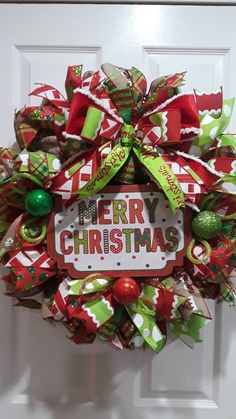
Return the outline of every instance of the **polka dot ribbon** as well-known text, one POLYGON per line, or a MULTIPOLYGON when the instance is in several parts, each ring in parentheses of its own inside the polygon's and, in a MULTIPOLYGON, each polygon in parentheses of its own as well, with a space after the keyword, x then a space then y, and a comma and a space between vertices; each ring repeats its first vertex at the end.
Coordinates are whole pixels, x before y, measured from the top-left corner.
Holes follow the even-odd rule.
MULTIPOLYGON (((175 322, 179 322, 182 318, 181 311, 187 305, 188 297, 193 298, 192 294, 183 292, 182 296, 180 292, 176 293, 173 288, 174 280, 170 278, 164 282, 154 281, 152 285, 142 281, 142 293, 135 303, 125 306, 125 310, 128 314, 137 331, 133 343, 146 344, 156 352, 159 352, 164 346, 166 342, 166 337, 159 327, 159 320, 171 322, 173 330, 175 330, 175 322)), ((86 333, 99 332, 103 325, 112 323, 118 304, 112 296, 112 287, 115 280, 98 273, 89 276, 80 281, 73 280, 68 283, 70 300, 67 308, 70 315, 86 323, 86 333)), ((190 327, 189 335, 197 336, 197 330, 193 331, 187 321, 185 328, 190 327)), ((197 314, 202 314, 200 308, 197 314)), ((191 310, 188 315, 191 316, 191 310)), ((114 333, 112 337, 114 340, 114 333)))
POLYGON ((194 139, 190 148, 189 153, 195 156, 200 157, 206 153, 209 150, 216 139, 221 143, 221 137, 224 144, 226 141, 226 135, 222 138, 224 132, 229 125, 234 105, 234 98, 223 100, 222 88, 210 94, 206 94, 201 92, 195 91, 196 100, 198 105, 200 121, 200 135, 194 139))

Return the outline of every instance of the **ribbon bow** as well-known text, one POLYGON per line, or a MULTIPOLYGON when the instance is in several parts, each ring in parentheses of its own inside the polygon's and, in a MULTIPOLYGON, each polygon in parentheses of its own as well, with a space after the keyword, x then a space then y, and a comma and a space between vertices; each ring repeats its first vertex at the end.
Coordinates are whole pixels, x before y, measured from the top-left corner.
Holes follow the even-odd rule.
MULTIPOLYGON (((194 96, 190 94, 181 94, 167 99, 167 95, 180 77, 178 74, 166 81, 166 87, 158 86, 161 93, 161 99, 157 94, 153 103, 144 100, 144 94, 135 101, 132 95, 133 90, 127 86, 108 90, 96 90, 92 92, 79 88, 75 89, 71 107, 70 116, 66 128, 65 137, 84 141, 92 147, 96 147, 94 154, 98 154, 103 150, 102 146, 106 140, 110 140, 105 146, 111 150, 98 167, 94 176, 78 191, 77 196, 82 197, 87 197, 101 190, 120 170, 127 160, 132 151, 138 160, 144 166, 155 181, 160 184, 167 197, 174 212, 184 205, 184 194, 176 177, 168 164, 158 153, 156 147, 158 145, 170 144, 172 145, 199 133, 199 119, 194 96), (160 100, 165 98, 167 100, 160 104, 160 100)), ((92 154, 90 161, 96 156, 92 154)), ((144 77, 139 71, 139 77, 144 77)), ((123 76, 121 71, 118 76, 123 76)), ((117 68, 111 68, 117 72, 117 68)))
MULTIPOLYGON (((122 128, 122 132, 120 142, 114 146, 94 176, 78 192, 78 197, 84 198, 96 193, 104 187, 120 170, 127 160, 132 150, 140 162, 146 167, 153 177, 161 186, 170 202, 173 211, 184 205, 184 194, 177 179, 167 163, 150 147, 142 144, 142 143, 135 135, 135 131, 132 125, 125 124, 122 128)), ((70 204, 71 200, 67 203, 70 204)))

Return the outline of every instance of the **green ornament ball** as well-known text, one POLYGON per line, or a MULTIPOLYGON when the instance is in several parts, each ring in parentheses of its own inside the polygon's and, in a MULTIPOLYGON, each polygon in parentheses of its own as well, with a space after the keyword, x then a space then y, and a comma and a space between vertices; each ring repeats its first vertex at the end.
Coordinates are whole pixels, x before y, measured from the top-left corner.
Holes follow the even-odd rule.
POLYGON ((29 213, 35 216, 44 216, 50 213, 52 209, 53 205, 53 199, 52 195, 43 189, 35 189, 27 193, 25 200, 25 210, 29 213))
POLYGON ((200 239, 205 239, 205 240, 213 238, 221 231, 222 225, 221 217, 217 214, 211 211, 205 210, 200 213, 193 219, 192 224, 192 229, 195 235, 200 239))

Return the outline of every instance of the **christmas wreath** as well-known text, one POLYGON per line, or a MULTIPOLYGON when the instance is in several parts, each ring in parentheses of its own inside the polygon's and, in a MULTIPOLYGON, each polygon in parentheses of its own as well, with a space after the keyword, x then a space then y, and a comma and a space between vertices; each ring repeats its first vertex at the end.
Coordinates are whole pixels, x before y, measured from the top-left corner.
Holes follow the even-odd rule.
POLYGON ((16 298, 16 305, 42 311, 43 319, 55 323, 63 323, 70 332, 70 338, 76 343, 92 343, 97 337, 119 349, 127 348, 149 347, 158 352, 165 346, 168 329, 188 345, 200 341, 200 330, 211 317, 206 304, 208 298, 234 305, 235 294, 232 282, 235 276, 236 256, 235 248, 236 226, 236 136, 224 133, 230 121, 235 99, 224 100, 221 88, 209 94, 196 91, 189 93, 180 92, 185 73, 163 76, 152 81, 148 91, 146 77, 136 68, 125 69, 106 63, 102 67, 104 77, 97 71, 83 74, 81 65, 69 67, 65 84, 67 99, 56 89, 48 85, 40 85, 30 94, 41 99, 41 106, 27 106, 15 114, 14 125, 18 148, 0 148, 0 232, 1 236, 0 251, 1 262, 7 270, 2 279, 6 282, 6 294, 16 298))

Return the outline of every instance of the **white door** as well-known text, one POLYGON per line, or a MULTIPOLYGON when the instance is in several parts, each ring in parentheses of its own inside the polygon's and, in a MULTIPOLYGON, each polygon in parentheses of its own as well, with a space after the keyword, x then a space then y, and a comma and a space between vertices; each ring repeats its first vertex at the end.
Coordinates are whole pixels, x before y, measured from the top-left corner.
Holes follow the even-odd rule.
MULTIPOLYGON (((148 352, 119 352, 103 344, 76 346, 65 338, 65 330, 51 327, 42 321, 38 315, 23 309, 13 308, 11 300, 1 296, 0 347, 0 419, 155 419, 235 419, 236 361, 236 311, 225 306, 210 306, 214 320, 205 328, 204 343, 198 345, 193 352, 178 341, 171 343, 157 357, 148 352)), ((225 96, 236 95, 236 11, 234 7, 114 5, 2 5, 0 9, 0 131, 1 145, 8 145, 14 141, 12 124, 14 109, 30 102, 27 94, 34 86, 34 82, 45 82, 63 90, 63 86, 67 65, 83 63, 85 70, 98 68, 102 62, 110 62, 124 67, 133 65, 143 70, 150 80, 158 75, 187 70, 187 90, 194 87, 204 90, 213 90, 223 83, 225 96)), ((236 112, 231 131, 236 130, 236 112)))

